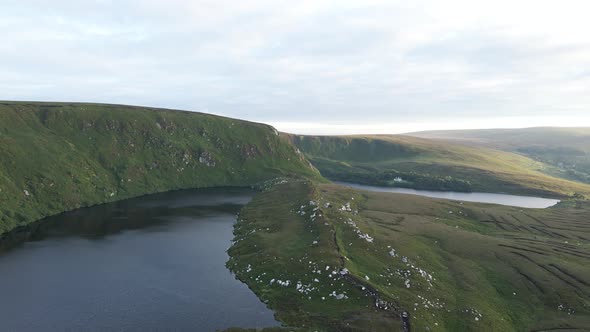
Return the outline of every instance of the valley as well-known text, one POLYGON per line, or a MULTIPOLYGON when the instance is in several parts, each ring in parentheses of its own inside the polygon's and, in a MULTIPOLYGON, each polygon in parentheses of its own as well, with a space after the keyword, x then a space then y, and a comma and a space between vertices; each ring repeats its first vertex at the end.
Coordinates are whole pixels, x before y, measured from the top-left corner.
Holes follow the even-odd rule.
MULTIPOLYGON (((267 125, 199 113, 119 105, 25 102, 1 102, 0 107, 0 248, 0 268, 16 269, 20 261, 27 266, 46 266, 31 262, 47 253, 48 264, 65 256, 71 235, 90 238, 70 244, 95 256, 92 236, 111 238, 122 250, 112 247, 95 261, 134 259, 162 245, 161 251, 177 247, 187 259, 167 258, 142 265, 141 269, 165 275, 167 282, 184 281, 174 292, 183 293, 182 287, 198 287, 185 302, 200 298, 207 287, 199 288, 196 276, 207 277, 190 257, 215 246, 202 244, 234 235, 225 255, 215 254, 216 270, 237 293, 222 293, 208 301, 234 301, 237 294, 265 316, 262 326, 248 319, 254 314, 245 314, 234 324, 211 325, 211 329, 238 331, 266 327, 263 331, 516 331, 583 330, 590 325, 590 223, 590 184, 561 172, 552 158, 526 153, 519 147, 509 147, 500 141, 483 143, 437 137, 421 138, 404 135, 331 136, 305 136, 282 133, 267 125), (196 234, 203 212, 198 209, 216 195, 182 196, 180 189, 199 188, 227 191, 229 187, 253 188, 256 193, 237 208, 231 199, 216 202, 220 209, 230 209, 238 221, 224 213, 224 232, 203 237, 196 234), (129 198, 150 201, 156 192, 171 196, 168 207, 147 204, 132 219, 108 204, 127 204, 129 198), (124 249, 127 241, 149 241, 140 252, 124 249), (493 204, 460 200, 455 197, 486 198, 493 204), (406 194, 411 190, 428 190, 430 198, 406 194), (171 228, 172 235, 154 231, 171 228), (354 183, 347 187, 329 180, 354 183), (66 231, 66 238, 50 235, 66 231), (520 198, 529 205, 516 206, 520 198), (139 238, 137 231, 150 230, 139 238), (193 273, 196 285, 189 285, 193 273)), ((146 283, 146 297, 163 292, 166 302, 143 301, 145 310, 133 309, 139 319, 155 306, 163 318, 175 316, 170 310, 179 301, 159 279, 156 287, 146 283)), ((48 280, 65 280, 65 269, 33 270, 39 286, 48 280)), ((0 304, 4 312, 31 305, 31 296, 15 301, 6 300, 0 304)), ((65 306, 52 305, 57 328, 67 326, 65 306)), ((200 309, 183 313, 182 324, 198 324, 200 309)), ((103 322, 125 323, 112 312, 103 322)), ((14 284, 18 275, 5 273, 6 285, 14 284)), ((123 263, 113 268, 133 276, 123 263)), ((88 318, 80 312, 72 326, 88 318)), ((36 292, 42 294, 52 287, 40 287, 36 292)), ((49 297, 39 298, 39 309, 49 297)))
POLYGON ((483 146, 474 146, 452 142, 401 135, 345 136, 311 136, 289 135, 290 140, 303 152, 325 177, 333 180, 371 185, 400 187, 427 190, 456 191, 471 192, 469 191, 503 193, 549 197, 572 197, 576 195, 585 196, 590 195, 590 184, 551 175, 557 171, 554 166, 516 153, 494 149, 483 146))
POLYGON ((553 166, 547 170, 549 174, 590 184, 590 130, 586 128, 548 128, 502 129, 476 130, 435 131, 411 133, 407 135, 480 147, 485 147, 517 153, 553 166))

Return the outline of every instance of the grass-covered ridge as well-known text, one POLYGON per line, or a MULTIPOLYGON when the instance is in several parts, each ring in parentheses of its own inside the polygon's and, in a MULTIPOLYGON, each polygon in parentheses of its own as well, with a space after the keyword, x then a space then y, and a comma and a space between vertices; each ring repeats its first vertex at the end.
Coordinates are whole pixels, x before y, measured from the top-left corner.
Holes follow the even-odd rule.
POLYGON ((547 196, 572 196, 577 193, 590 197, 590 185, 561 178, 551 175, 555 167, 546 163, 516 153, 479 146, 475 147, 466 145, 400 135, 353 136, 312 136, 288 135, 292 142, 306 155, 322 174, 330 179, 368 184, 438 190, 498 192, 547 196))
POLYGON ((434 199, 410 195, 365 192, 329 184, 319 184, 307 181, 279 184, 258 195, 241 213, 235 232, 235 243, 229 252, 232 257, 228 265, 251 289, 277 313, 277 318, 287 325, 317 331, 402 331, 401 313, 408 310, 413 331, 517 331, 582 330, 590 325, 590 226, 587 219, 590 207, 586 201, 572 201, 550 209, 528 209, 434 199))
POLYGON ((185 188, 221 186, 248 186, 274 177, 295 175, 317 177, 316 173, 290 143, 281 137, 275 129, 267 125, 199 113, 117 105, 65 103, 0 102, 0 234, 20 225, 28 223, 46 216, 81 207, 152 193, 185 188))
POLYGON ((238 221, 234 229, 234 243, 228 251, 231 257, 227 265, 243 281, 274 311, 277 318, 286 325, 312 331, 391 331, 392 327, 399 326, 399 314, 384 301, 381 309, 376 304, 377 298, 371 294, 368 288, 363 289, 363 279, 344 273, 344 262, 339 250, 334 224, 323 217, 319 199, 321 195, 315 184, 306 180, 295 181, 282 181, 255 196, 252 202, 245 206, 240 213, 238 221))

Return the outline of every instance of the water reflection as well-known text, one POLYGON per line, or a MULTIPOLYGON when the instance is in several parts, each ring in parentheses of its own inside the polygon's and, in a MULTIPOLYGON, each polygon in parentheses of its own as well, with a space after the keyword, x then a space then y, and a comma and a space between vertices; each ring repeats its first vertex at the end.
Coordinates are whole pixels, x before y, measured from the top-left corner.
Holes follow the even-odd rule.
POLYGON ((258 327, 278 325, 272 314, 244 284, 234 278, 224 265, 228 258, 226 251, 231 242, 235 215, 253 196, 249 190, 225 188, 221 189, 182 191, 160 194, 82 209, 49 218, 5 235, 0 242, 3 252, 0 256, 0 311, 3 317, 3 330, 26 331, 101 330, 215 330, 233 326, 258 327))
POLYGON ((342 185, 364 190, 378 192, 386 192, 408 194, 416 195, 435 198, 473 202, 487 203, 527 208, 546 208, 559 203, 559 200, 546 198, 527 196, 523 196, 504 194, 473 192, 467 193, 461 192, 439 191, 431 191, 402 188, 371 186, 344 182, 335 182, 342 185))

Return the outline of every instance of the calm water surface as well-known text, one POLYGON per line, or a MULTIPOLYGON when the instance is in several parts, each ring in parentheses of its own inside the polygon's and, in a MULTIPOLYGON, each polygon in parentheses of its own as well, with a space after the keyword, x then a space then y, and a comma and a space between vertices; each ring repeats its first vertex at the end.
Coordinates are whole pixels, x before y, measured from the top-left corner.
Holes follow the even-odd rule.
POLYGON ((401 188, 383 187, 363 185, 343 182, 335 182, 342 185, 363 190, 378 192, 387 192, 408 194, 453 200, 474 202, 489 203, 527 208, 546 208, 557 204, 560 200, 544 198, 527 196, 521 196, 504 194, 484 193, 475 192, 469 193, 441 191, 432 191, 420 190, 401 188))
POLYGON ((272 314, 245 285, 236 279, 225 266, 228 257, 226 250, 231 244, 233 225, 240 207, 251 199, 252 192, 239 189, 218 189, 202 191, 184 191, 160 194, 79 210, 50 218, 4 237, 0 254, 0 321, 2 331, 145 331, 164 330, 187 331, 211 331, 234 326, 258 328, 278 325, 272 314))

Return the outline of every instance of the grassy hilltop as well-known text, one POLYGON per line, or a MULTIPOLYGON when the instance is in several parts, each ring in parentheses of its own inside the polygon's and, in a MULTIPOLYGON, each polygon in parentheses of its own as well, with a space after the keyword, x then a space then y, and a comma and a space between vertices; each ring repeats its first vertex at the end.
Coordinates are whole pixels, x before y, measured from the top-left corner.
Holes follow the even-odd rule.
POLYGON ((440 140, 474 146, 480 146, 518 153, 554 166, 550 169, 550 174, 590 184, 590 128, 573 128, 542 127, 538 128, 510 129, 460 130, 420 132, 408 134, 414 136, 440 140))
POLYGON ((516 153, 479 146, 473 146, 400 135, 348 136, 310 136, 288 135, 289 139, 297 146, 323 174, 330 179, 368 184, 438 190, 499 192, 562 197, 577 194, 590 196, 590 185, 554 176, 557 168, 540 160, 536 160, 516 153))
POLYGON ((184 188, 220 186, 245 186, 280 176, 299 175, 317 177, 316 173, 302 156, 270 126, 200 113, 116 105, 60 103, 0 102, 0 234, 20 225, 28 223, 46 216, 81 207, 152 193, 184 188))
POLYGON ((232 257, 228 265, 253 291, 275 311, 278 318, 287 325, 307 331, 402 331, 401 312, 408 311, 413 331, 580 331, 590 326, 590 206, 587 201, 572 202, 548 209, 528 209, 434 199, 410 195, 365 192, 330 184, 319 184, 309 181, 292 181, 274 186, 259 195, 243 209, 235 229, 235 243, 229 252, 232 257))

